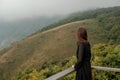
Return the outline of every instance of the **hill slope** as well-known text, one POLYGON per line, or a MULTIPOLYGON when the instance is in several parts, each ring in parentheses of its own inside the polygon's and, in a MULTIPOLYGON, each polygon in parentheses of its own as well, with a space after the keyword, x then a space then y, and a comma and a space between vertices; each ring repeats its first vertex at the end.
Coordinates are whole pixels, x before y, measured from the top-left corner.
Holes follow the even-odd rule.
MULTIPOLYGON (((50 61, 54 60, 58 61, 63 60, 70 57, 71 56, 75 54, 76 43, 75 38, 75 33, 77 28, 81 26, 85 26, 87 28, 95 27, 96 26, 91 26, 89 25, 89 27, 87 25, 91 23, 96 22, 93 20, 85 20, 83 21, 79 21, 63 25, 53 29, 39 33, 35 35, 28 37, 28 38, 17 43, 15 43, 10 47, 7 49, 3 50, 0 54, 0 75, 6 75, 5 78, 7 78, 14 75, 17 71, 18 72, 23 69, 27 67, 36 67, 36 68, 40 67, 41 64, 49 60, 50 61), (14 74, 11 74, 12 73, 14 74)), ((91 40, 92 43, 98 43, 93 41, 92 40, 92 38, 91 40)), ((95 40, 99 42, 99 39, 97 39, 95 40)), ((90 35, 95 35, 91 33, 90 33, 90 35)), ((93 36, 90 36, 91 39, 93 36)), ((91 28, 93 29, 95 28, 91 28)))
MULTIPOLYGON (((120 30, 119 32, 120 28, 120 12, 119 14, 120 10, 120 6, 116 6, 118 7, 103 8, 94 10, 89 10, 87 11, 74 13, 66 18, 67 19, 64 19, 56 23, 55 23, 43 28, 41 31, 47 30, 52 28, 55 27, 59 26, 60 25, 76 21, 88 19, 94 19, 96 20, 98 24, 101 29, 102 30, 98 29, 100 30, 97 29, 97 31, 100 33, 98 34, 94 33, 97 35, 102 36, 100 37, 106 40, 106 42, 112 41, 111 42, 115 43, 113 44, 117 43, 120 43, 119 40, 120 42, 120 30)), ((93 24, 92 22, 91 24, 93 24)))
MULTIPOLYGON (((118 43, 120 35, 119 34, 119 28, 120 30, 119 21, 120 15, 118 14, 119 12, 120 7, 116 7, 118 8, 109 9, 105 9, 101 10, 100 8, 101 14, 100 14, 99 13, 99 9, 98 12, 93 14, 92 13, 88 13, 93 15, 93 17, 89 17, 89 18, 85 16, 84 20, 81 19, 81 16, 76 19, 75 17, 69 18, 67 20, 71 20, 66 22, 65 22, 66 24, 62 25, 59 23, 64 23, 64 19, 63 22, 57 23, 49 28, 47 26, 46 30, 44 27, 43 31, 38 32, 35 34, 26 38, 27 39, 22 40, 19 42, 13 44, 8 48, 5 49, 0 52, 0 73, 1 77, 7 80, 9 77, 9 79, 15 75, 15 74, 24 69, 28 67, 33 68, 31 67, 38 68, 43 64, 48 61, 61 61, 67 59, 72 56, 75 55, 76 43, 75 37, 76 29, 81 26, 85 27, 88 31, 89 41, 90 39, 91 44, 102 43, 106 43, 110 41, 111 43, 111 40, 116 41, 116 43, 118 43), (112 32, 116 31, 117 33, 118 34, 114 37, 110 37, 113 36, 115 35, 113 34, 112 36, 111 32, 114 31, 112 32), (56 25, 60 25, 61 26, 54 26, 56 25), (94 14, 96 14, 99 14, 98 16, 94 14), (78 22, 73 22, 73 21, 77 21, 78 22), (71 23, 67 23, 68 22, 72 22, 71 23), (55 27, 57 28, 52 28, 55 27), (109 15, 108 13, 109 11, 109 15), (108 25, 110 26, 107 26, 108 25), (117 27, 114 27, 115 26, 117 27), (51 28, 53 29, 50 29, 51 28)), ((96 12, 96 10, 94 11, 96 12)), ((88 15, 87 13, 86 15, 88 15)), ((66 18, 65 20, 66 21, 66 18)))

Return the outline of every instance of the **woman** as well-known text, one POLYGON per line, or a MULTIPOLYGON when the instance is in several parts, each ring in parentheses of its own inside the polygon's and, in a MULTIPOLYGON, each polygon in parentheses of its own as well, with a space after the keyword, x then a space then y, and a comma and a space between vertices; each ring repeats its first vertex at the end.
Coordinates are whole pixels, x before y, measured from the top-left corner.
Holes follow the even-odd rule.
POLYGON ((77 31, 77 49, 76 53, 77 61, 74 67, 76 71, 76 80, 92 80, 91 65, 90 61, 91 55, 90 45, 87 38, 87 31, 83 28, 79 28, 77 31))

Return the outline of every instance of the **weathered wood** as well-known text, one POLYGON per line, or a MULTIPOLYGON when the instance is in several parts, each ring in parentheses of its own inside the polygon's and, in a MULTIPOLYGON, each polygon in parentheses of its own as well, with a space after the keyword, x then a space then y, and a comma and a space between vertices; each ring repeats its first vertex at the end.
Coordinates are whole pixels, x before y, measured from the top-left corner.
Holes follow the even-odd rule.
MULTIPOLYGON (((52 76, 44 80, 56 80, 61 78, 73 72, 74 72, 74 68, 71 67, 67 69, 52 76)), ((107 71, 118 72, 120 73, 120 68, 113 68, 105 67, 95 66, 91 66, 92 69, 99 70, 107 71)))
POLYGON ((69 68, 65 70, 54 75, 44 80, 56 80, 61 78, 73 72, 74 70, 74 68, 70 67, 72 68, 69 68))
POLYGON ((119 72, 120 72, 120 68, 113 68, 105 67, 95 66, 90 67, 93 69, 106 71, 119 72))

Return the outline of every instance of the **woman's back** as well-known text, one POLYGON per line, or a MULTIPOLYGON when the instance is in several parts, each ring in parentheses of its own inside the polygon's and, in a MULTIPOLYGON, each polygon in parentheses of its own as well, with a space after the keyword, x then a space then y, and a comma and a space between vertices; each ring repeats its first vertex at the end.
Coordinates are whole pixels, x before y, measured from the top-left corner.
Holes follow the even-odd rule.
POLYGON ((92 80, 91 65, 90 61, 91 55, 91 50, 89 42, 87 38, 87 31, 83 28, 79 28, 77 31, 77 49, 76 53, 77 61, 74 67, 76 71, 76 80, 92 80))
POLYGON ((84 49, 85 53, 84 51, 83 57, 83 61, 86 61, 84 62, 89 61, 90 61, 91 55, 90 44, 87 42, 85 42, 83 43, 85 48, 84 49))

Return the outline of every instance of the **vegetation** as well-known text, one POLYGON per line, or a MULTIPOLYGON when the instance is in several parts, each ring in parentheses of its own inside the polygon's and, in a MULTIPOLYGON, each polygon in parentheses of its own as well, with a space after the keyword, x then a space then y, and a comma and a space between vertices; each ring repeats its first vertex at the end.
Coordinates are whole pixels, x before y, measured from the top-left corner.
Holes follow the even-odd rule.
MULTIPOLYGON (((100 44, 96 44, 98 45, 93 46, 92 50, 94 57, 92 63, 92 65, 96 65, 109 67, 118 68, 120 67, 119 62, 120 64, 120 45, 116 46, 112 45, 100 44)), ((102 80, 100 79, 105 80, 119 80, 120 78, 120 77, 119 73, 111 72, 98 71, 94 70, 93 73, 95 77, 95 80, 102 80)))
POLYGON ((109 41, 115 41, 112 43, 119 43, 120 39, 120 30, 119 32, 120 28, 120 21, 119 23, 120 19, 120 13, 119 15, 120 10, 120 6, 117 7, 107 8, 103 8, 94 10, 90 10, 88 11, 75 13, 60 21, 56 23, 50 25, 46 27, 41 30, 42 31, 50 29, 54 27, 58 27, 57 26, 71 22, 82 20, 89 19, 95 19, 97 22, 100 28, 100 29, 98 30, 103 31, 98 34, 101 35, 102 38, 106 38, 108 42, 109 41))
MULTIPOLYGON (((71 15, 67 18, 57 23, 51 25, 45 28, 33 35, 28 37, 25 39, 19 42, 12 44, 9 48, 5 49, 0 52, 0 79, 3 80, 13 79, 14 80, 41 80, 52 75, 69 67, 73 64, 75 63, 75 57, 71 58, 71 56, 75 56, 76 47, 76 43, 75 37, 76 29, 81 26, 85 27, 88 31, 89 41, 90 41, 93 48, 92 49, 92 64, 101 66, 118 67, 119 69, 120 65, 117 63, 120 63, 119 59, 120 57, 120 48, 118 44, 120 43, 120 31, 119 33, 120 27, 120 16, 119 11, 120 13, 120 7, 114 7, 112 8, 107 8, 92 10, 89 11, 76 13, 71 15), (103 44, 98 44, 98 43, 102 43, 103 44)), ((93 76, 94 78, 94 75, 96 80, 101 80, 101 76, 103 76, 102 78, 105 80, 109 80, 113 79, 114 80, 118 80, 120 77, 118 74, 119 73, 103 72, 100 71, 98 72, 94 70, 93 72, 93 76)), ((62 79, 63 80, 71 80, 75 78, 75 73, 73 73, 62 79)))
MULTIPOLYGON (((71 67, 74 63, 75 65, 76 59, 74 55, 72 58, 68 60, 64 60, 63 62, 47 62, 43 64, 45 65, 42 65, 41 69, 38 70, 34 69, 26 70, 19 73, 14 79, 15 80, 43 80, 48 77, 65 69, 71 67)), ((91 61, 92 63, 92 65, 100 66, 104 66, 113 67, 119 68, 120 58, 120 45, 117 46, 104 44, 97 44, 93 46, 92 49, 92 54, 93 56, 91 61)), ((107 71, 109 72, 99 71, 93 70, 93 79, 96 80, 119 80, 120 78, 120 77, 119 73, 111 72, 107 71)), ((69 75, 59 80, 74 80, 75 78, 75 73, 73 73, 69 75)))

